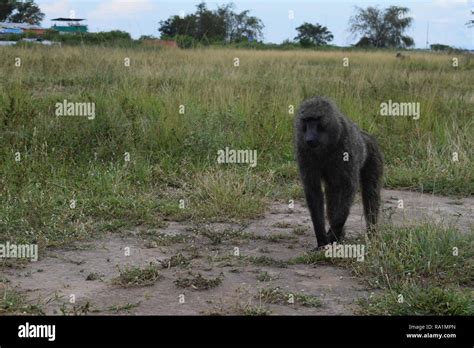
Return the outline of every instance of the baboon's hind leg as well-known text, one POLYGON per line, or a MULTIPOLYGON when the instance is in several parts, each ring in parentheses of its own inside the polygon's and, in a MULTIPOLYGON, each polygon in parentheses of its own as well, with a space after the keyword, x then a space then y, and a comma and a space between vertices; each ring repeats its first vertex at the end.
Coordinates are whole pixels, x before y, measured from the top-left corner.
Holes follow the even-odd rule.
POLYGON ((362 200, 364 209, 364 213, 368 232, 372 233, 375 229, 377 223, 380 205, 380 193, 382 184, 383 166, 383 159, 380 150, 372 137, 366 136, 368 155, 365 163, 361 170, 360 176, 362 200))

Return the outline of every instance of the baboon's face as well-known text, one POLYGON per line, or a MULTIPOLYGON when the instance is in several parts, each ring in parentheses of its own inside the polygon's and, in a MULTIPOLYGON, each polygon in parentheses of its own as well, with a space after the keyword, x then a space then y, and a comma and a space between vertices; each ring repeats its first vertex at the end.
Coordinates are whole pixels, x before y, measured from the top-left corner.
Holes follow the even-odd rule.
POLYGON ((321 116, 322 117, 303 117, 301 121, 301 129, 303 136, 303 140, 306 145, 311 148, 322 148, 326 147, 329 143, 329 136, 328 132, 329 124, 325 122, 325 118, 321 116))
POLYGON ((298 142, 302 145, 312 149, 319 150, 326 149, 330 145, 338 142, 341 134, 341 125, 338 111, 334 105, 327 99, 323 97, 314 97, 303 102, 298 113, 297 120, 297 130, 298 142))

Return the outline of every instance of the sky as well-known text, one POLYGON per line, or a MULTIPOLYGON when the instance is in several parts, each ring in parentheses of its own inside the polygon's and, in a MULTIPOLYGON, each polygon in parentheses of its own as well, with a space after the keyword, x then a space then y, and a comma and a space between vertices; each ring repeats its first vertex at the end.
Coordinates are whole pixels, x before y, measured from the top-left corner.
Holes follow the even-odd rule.
MULTIPOLYGON (((251 10, 251 14, 261 19, 264 24, 264 42, 280 43, 286 39, 293 39, 297 34, 295 28, 305 22, 318 23, 328 27, 334 36, 333 44, 341 46, 349 46, 357 41, 348 30, 348 22, 356 7, 377 6, 382 9, 392 5, 404 6, 410 8, 410 15, 415 20, 406 33, 415 39, 415 48, 427 48, 427 39, 429 44, 444 44, 456 47, 474 50, 474 28, 469 28, 464 24, 474 18, 474 0, 415 0, 407 1, 367 0, 363 1, 345 0, 225 0, 213 1, 205 1, 209 9, 215 9, 217 5, 234 2, 236 11, 251 10)), ((34 0, 46 15, 42 25, 47 28, 52 25, 50 19, 58 17, 86 18, 91 32, 115 30, 127 31, 135 38, 145 35, 159 36, 159 21, 164 20, 173 15, 193 13, 200 0, 34 0)))

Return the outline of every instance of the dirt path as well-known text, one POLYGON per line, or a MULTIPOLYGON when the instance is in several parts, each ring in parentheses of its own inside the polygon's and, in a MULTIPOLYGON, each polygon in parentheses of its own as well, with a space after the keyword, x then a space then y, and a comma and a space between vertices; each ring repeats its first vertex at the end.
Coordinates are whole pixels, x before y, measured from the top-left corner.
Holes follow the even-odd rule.
MULTIPOLYGON (((291 264, 286 261, 305 254, 316 245, 306 208, 297 201, 293 210, 283 203, 274 203, 265 216, 244 226, 233 224, 216 224, 196 225, 172 222, 165 228, 159 230, 148 230, 141 228, 121 234, 109 234, 98 240, 78 244, 69 250, 49 250, 39 261, 30 263, 22 268, 5 268, 4 272, 12 287, 26 294, 34 302, 39 301, 46 314, 83 312, 88 307, 88 314, 155 314, 159 315, 200 314, 253 314, 342 315, 355 313, 357 299, 368 296, 370 292, 361 281, 351 276, 350 271, 336 266, 291 264), (159 264, 161 277, 151 286, 124 288, 111 282, 126 265, 145 266, 151 262, 159 264), (320 306, 303 306, 298 296, 294 304, 285 301, 273 304, 259 300, 259 289, 275 289, 287 295, 311 295, 319 298, 320 306), (174 281, 195 276, 200 273, 204 278, 222 280, 221 284, 209 289, 179 288, 174 281), (180 265, 169 264, 169 258, 181 254, 180 265), (68 303, 72 293, 76 300, 75 305, 68 303), (161 262, 170 265, 163 268, 161 262), (238 251, 240 256, 233 255, 238 251)), ((424 221, 453 223, 465 233, 472 233, 474 198, 454 199, 404 191, 385 190, 383 194, 385 220, 389 219, 398 225, 424 221), (403 210, 397 207, 403 199, 403 210)), ((356 236, 365 228, 359 199, 352 209, 347 225, 348 238, 356 236)))

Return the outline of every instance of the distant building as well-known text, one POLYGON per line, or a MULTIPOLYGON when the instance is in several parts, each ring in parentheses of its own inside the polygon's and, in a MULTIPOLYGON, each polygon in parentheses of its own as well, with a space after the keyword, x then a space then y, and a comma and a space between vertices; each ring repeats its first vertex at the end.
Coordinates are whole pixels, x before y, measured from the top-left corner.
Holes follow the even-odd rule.
POLYGON ((145 39, 144 41, 143 39, 143 44, 147 46, 164 47, 178 48, 177 42, 173 40, 169 40, 151 39, 145 39))
POLYGON ((4 22, 0 22, 0 35, 17 34, 30 33, 34 33, 40 35, 44 34, 44 33, 48 30, 37 25, 32 25, 25 23, 16 23, 4 22))
POLYGON ((24 42, 38 44, 49 46, 61 46, 61 43, 48 40, 44 40, 40 38, 24 38, 20 41, 24 42))
POLYGON ((57 19, 52 19, 53 22, 58 22, 58 24, 55 23, 51 28, 51 29, 56 31, 62 34, 75 33, 84 33, 88 32, 88 26, 80 23, 86 20, 85 19, 75 18, 55 18, 57 19))
POLYGON ((13 46, 17 44, 17 41, 0 41, 0 46, 13 46))

